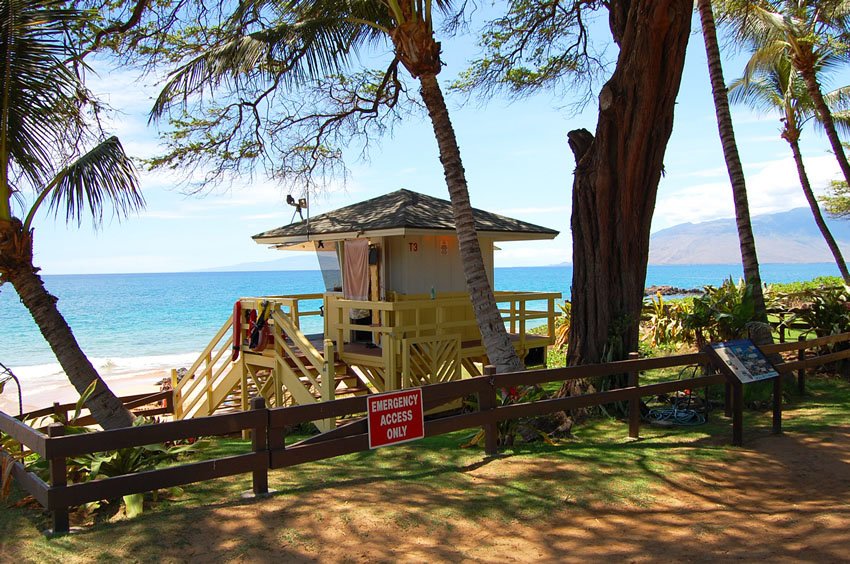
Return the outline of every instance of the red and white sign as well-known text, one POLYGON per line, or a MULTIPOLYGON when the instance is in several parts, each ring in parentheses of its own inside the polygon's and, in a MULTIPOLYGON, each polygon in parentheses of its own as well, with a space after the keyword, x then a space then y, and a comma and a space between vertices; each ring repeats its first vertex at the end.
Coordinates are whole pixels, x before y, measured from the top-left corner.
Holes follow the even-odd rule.
POLYGON ((369 449, 420 439, 424 437, 424 423, 423 396, 421 388, 405 390, 367 396, 369 449))

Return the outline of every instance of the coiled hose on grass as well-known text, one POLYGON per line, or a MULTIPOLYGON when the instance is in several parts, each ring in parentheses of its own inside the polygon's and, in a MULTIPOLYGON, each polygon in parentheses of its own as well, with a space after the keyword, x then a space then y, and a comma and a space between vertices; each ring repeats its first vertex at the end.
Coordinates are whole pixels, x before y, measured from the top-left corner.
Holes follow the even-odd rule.
MULTIPOLYGON (((707 414, 708 404, 704 403, 701 407, 696 405, 690 389, 685 396, 670 398, 671 405, 667 407, 652 408, 644 415, 644 419, 651 424, 686 426, 704 425, 707 421, 707 414)), ((691 377, 695 377, 699 366, 684 367, 679 373, 680 380, 688 370, 692 370, 691 377)))

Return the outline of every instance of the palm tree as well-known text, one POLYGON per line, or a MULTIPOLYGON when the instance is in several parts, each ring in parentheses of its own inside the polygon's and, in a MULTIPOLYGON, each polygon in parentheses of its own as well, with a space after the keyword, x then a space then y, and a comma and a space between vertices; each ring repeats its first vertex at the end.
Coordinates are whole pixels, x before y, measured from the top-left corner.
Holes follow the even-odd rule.
POLYGON ((399 63, 419 82, 421 98, 428 112, 436 139, 453 210, 467 287, 489 360, 501 371, 521 370, 523 366, 508 337, 486 274, 475 228, 465 175, 457 141, 437 76, 442 66, 440 45, 434 37, 433 9, 449 14, 451 1, 446 0, 255 0, 242 3, 234 19, 234 38, 218 48, 208 50, 185 64, 172 74, 154 106, 152 118, 160 118, 173 101, 207 88, 211 90, 225 82, 266 69, 270 73, 278 73, 272 86, 308 84, 349 66, 353 59, 374 46, 375 42, 388 39, 393 44, 393 58, 384 76, 392 75, 399 63), (257 24, 257 13, 276 14, 271 24, 261 31, 249 33, 243 29, 257 24), (243 25, 238 22, 242 16, 250 23, 243 25))
POLYGON ((752 287, 755 306, 755 320, 767 322, 767 316, 758 261, 749 210, 745 179, 735 139, 723 73, 711 0, 698 0, 697 6, 700 15, 720 138, 731 184, 745 280, 752 287))
POLYGON ((87 138, 87 128, 83 111, 86 91, 69 64, 74 55, 63 39, 68 30, 82 21, 82 12, 65 8, 61 0, 0 0, 0 69, 3 74, 0 101, 0 284, 10 282, 35 321, 69 379, 81 395, 87 393, 86 405, 104 429, 131 425, 133 418, 102 380, 78 345, 71 330, 56 306, 57 299, 48 293, 33 261, 33 223, 36 213, 47 203, 48 209, 65 215, 67 221, 80 223, 84 214, 90 213, 97 227, 102 219, 105 204, 112 204, 120 216, 143 207, 144 201, 139 192, 134 168, 116 137, 107 138, 80 157, 77 147, 87 138), (35 197, 31 206, 16 217, 15 206, 23 208, 25 191, 32 191, 35 197), (54 168, 54 160, 60 160, 60 165, 54 168))
POLYGON ((746 8, 730 13, 740 35, 752 43, 754 50, 750 63, 760 61, 767 64, 781 56, 787 56, 804 83, 814 109, 823 127, 845 180, 850 185, 850 167, 838 134, 834 120, 819 83, 819 61, 833 53, 836 45, 844 46, 845 37, 850 29, 850 3, 845 0, 763 0, 748 2, 746 8))
MULTIPOLYGON (((788 57, 782 57, 766 65, 758 59, 752 61, 745 69, 745 75, 730 84, 730 96, 733 102, 743 102, 763 110, 778 110, 782 115, 783 128, 780 136, 788 142, 793 154, 802 188, 816 223, 830 250, 845 282, 850 285, 850 273, 841 252, 824 219, 808 178, 799 145, 800 129, 807 121, 818 116, 802 78, 793 67, 788 57)), ((835 123, 846 130, 850 129, 850 116, 843 112, 833 115, 835 123)), ((823 57, 816 67, 818 71, 837 62, 834 57, 823 57)), ((847 87, 826 95, 827 100, 846 97, 847 87)))

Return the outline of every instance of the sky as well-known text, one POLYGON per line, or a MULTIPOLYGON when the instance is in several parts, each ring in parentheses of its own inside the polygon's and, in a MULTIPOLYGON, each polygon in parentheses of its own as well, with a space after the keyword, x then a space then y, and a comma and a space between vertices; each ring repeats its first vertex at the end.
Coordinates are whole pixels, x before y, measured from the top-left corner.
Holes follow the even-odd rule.
MULTIPOLYGON (((286 189, 259 175, 236 182, 230 190, 215 189, 201 196, 187 196, 179 191, 180 171, 141 171, 141 185, 147 201, 147 210, 120 222, 108 220, 98 232, 41 214, 35 222, 35 263, 47 274, 65 274, 187 271, 283 258, 283 253, 255 244, 250 235, 292 222, 293 208, 285 204, 286 189)), ((552 241, 501 243, 496 258, 496 267, 549 265, 571 261, 570 215, 574 160, 567 144, 567 131, 579 128, 595 131, 597 108, 595 100, 577 115, 569 106, 575 100, 566 92, 548 92, 518 101, 496 98, 486 102, 448 93, 447 100, 462 154, 473 206, 558 230, 562 233, 552 241)), ((699 222, 734 216, 732 196, 719 140, 701 33, 695 17, 675 113, 674 130, 667 149, 652 228, 653 232, 684 222, 699 222)), ((413 117, 394 129, 393 135, 372 146, 368 162, 355 160, 356 150, 347 162, 351 175, 323 194, 311 194, 311 216, 403 188, 449 199, 428 116, 413 117)), ((787 143, 779 137, 780 123, 776 114, 758 115, 744 107, 732 106, 736 136, 746 176, 752 215, 776 212, 806 205, 787 143)), ((110 132, 118 135, 130 156, 143 158, 158 154, 158 131, 147 123, 147 114, 158 91, 155 79, 100 59, 93 64, 97 74, 88 78, 90 88, 118 111, 108 121, 110 132)), ((802 150, 814 190, 820 194, 840 173, 825 136, 808 127, 801 138, 802 150)), ((442 40, 445 66, 439 78, 445 88, 479 52, 473 37, 442 40)), ((746 57, 740 54, 724 60, 726 82, 740 76, 746 57)))

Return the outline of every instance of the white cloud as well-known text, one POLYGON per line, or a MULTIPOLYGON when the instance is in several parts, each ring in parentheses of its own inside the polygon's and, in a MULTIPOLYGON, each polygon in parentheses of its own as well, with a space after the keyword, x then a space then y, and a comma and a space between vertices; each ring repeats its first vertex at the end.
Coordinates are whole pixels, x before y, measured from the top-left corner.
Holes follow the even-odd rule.
MULTIPOLYGON (((734 216, 731 188, 727 181, 691 185, 679 188, 664 185, 660 191, 653 222, 653 232, 680 223, 691 222, 695 223, 734 216)), ((796 166, 792 158, 787 158, 744 164, 750 212, 755 215, 779 212, 808 205, 801 189, 796 166)), ((840 172, 833 155, 821 155, 804 158, 809 179, 816 193, 822 192, 840 172)))

